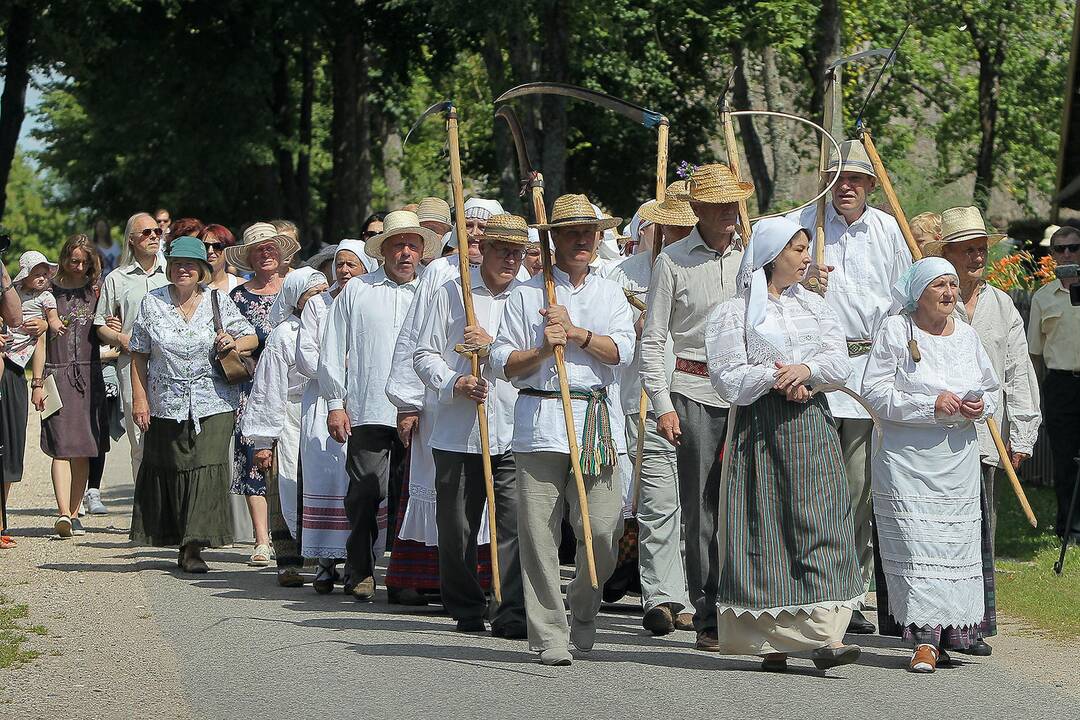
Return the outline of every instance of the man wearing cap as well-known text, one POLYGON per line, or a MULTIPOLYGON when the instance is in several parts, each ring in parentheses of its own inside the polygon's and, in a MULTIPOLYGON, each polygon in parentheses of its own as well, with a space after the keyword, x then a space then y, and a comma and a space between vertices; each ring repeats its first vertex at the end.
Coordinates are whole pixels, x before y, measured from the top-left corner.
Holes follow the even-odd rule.
POLYGON ((529 644, 546 665, 570 665, 569 640, 582 652, 590 651, 594 645, 596 616, 602 600, 602 590, 593 590, 587 568, 582 520, 573 473, 553 348, 565 347, 565 367, 570 390, 574 429, 581 447, 581 470, 585 479, 598 585, 602 588, 616 565, 618 539, 621 535, 622 487, 613 472, 618 452, 625 452, 621 412, 614 391, 619 372, 632 361, 634 350, 633 314, 619 285, 597 276, 589 267, 602 231, 619 223, 619 218, 598 219, 583 195, 565 195, 554 201, 551 223, 538 228, 550 231, 555 246, 552 278, 558 303, 548 308, 544 274, 538 275, 516 288, 509 297, 489 360, 495 371, 519 389, 514 418, 513 446, 519 498, 518 527, 529 644), (558 546, 565 507, 577 538, 576 576, 566 589, 571 618, 569 628, 562 598, 558 546))
MULTIPOLYGON (((987 233, 980 210, 975 207, 957 207, 941 212, 938 238, 927 241, 923 247, 925 254, 942 256, 952 264, 958 277, 961 302, 956 303, 954 317, 971 325, 976 331, 1002 387, 1005 401, 996 403, 996 419, 1009 452, 1011 465, 1017 470, 1023 460, 1031 456, 1041 420, 1037 377, 1028 352, 1024 322, 1008 293, 986 283, 984 278, 990 246, 1000 241, 1004 235, 987 233)), ((979 628, 979 637, 970 648, 960 651, 975 655, 990 655, 991 649, 984 639, 996 634, 996 604, 993 549, 996 518, 994 495, 995 478, 1003 474, 998 452, 985 423, 976 423, 982 467, 982 522, 985 614, 979 628)), ((878 605, 883 605, 879 594, 878 605)))
MULTIPOLYGON (((1055 529, 1059 537, 1069 534, 1072 542, 1080 543, 1080 500, 1071 527, 1066 527, 1077 470, 1075 459, 1080 452, 1080 307, 1071 305, 1070 292, 1080 281, 1076 276, 1045 284, 1033 295, 1027 329, 1029 352, 1042 377, 1045 400, 1046 429, 1052 452, 1057 505, 1055 529)), ((1059 267, 1080 264, 1080 230, 1066 224, 1052 234, 1050 242, 1051 256, 1059 267)))
POLYGON ((686 237, 661 250, 653 268, 647 302, 648 310, 641 339, 641 378, 656 415, 657 433, 676 448, 680 500, 685 524, 686 580, 694 614, 697 649, 714 652, 719 650, 716 627, 716 596, 719 573, 719 513, 720 450, 725 434, 727 407, 712 387, 706 365, 705 334, 706 320, 715 307, 736 294, 736 276, 743 254, 737 234, 738 202, 753 194, 753 184, 739 181, 725 164, 710 164, 697 167, 689 180, 688 201, 697 223, 686 237), (670 335, 675 356, 675 371, 669 375, 665 360, 665 345, 670 335))
MULTIPOLYGON (((847 387, 859 393, 871 345, 876 330, 893 308, 892 286, 913 260, 896 221, 891 215, 868 205, 867 198, 876 186, 876 176, 862 143, 857 140, 848 140, 841 144, 840 158, 833 156, 826 170, 830 177, 839 168, 839 178, 831 192, 831 202, 826 204, 824 227, 826 268, 810 267, 804 285, 823 294, 830 306, 837 312, 846 335, 852 371, 847 387)), ((867 589, 873 572, 872 511, 870 500, 870 445, 873 423, 861 405, 844 393, 834 392, 826 396, 840 436, 854 518, 856 547, 864 582, 867 589)), ((812 205, 789 216, 815 237, 816 206, 812 205)), ((853 613, 848 632, 865 634, 874 632, 874 626, 857 610, 853 613)))
POLYGON ((476 411, 477 403, 486 402, 494 487, 502 600, 491 626, 495 637, 526 638, 525 610, 518 553, 517 513, 518 509, 514 459, 510 450, 517 388, 497 376, 486 357, 511 291, 521 282, 516 277, 530 240, 525 219, 505 213, 490 217, 479 243, 483 258, 478 269, 469 273, 477 325, 466 326, 459 276, 438 288, 417 340, 413 366, 427 387, 439 397, 429 414, 433 429, 430 440, 435 462, 440 588, 444 606, 462 632, 483 632, 487 602, 477 569, 477 538, 486 506, 486 492, 476 411), (473 376, 469 357, 457 344, 463 343, 481 353, 482 376, 473 376))
MULTIPOLYGON (((692 605, 687 594, 685 568, 682 552, 682 514, 679 501, 677 468, 675 448, 656 432, 656 412, 649 412, 645 421, 645 437, 637 493, 638 557, 644 614, 642 625, 656 635, 668 634, 676 629, 693 630, 692 605)), ((636 216, 637 224, 650 223, 658 229, 654 240, 669 245, 690 233, 697 220, 685 198, 686 182, 680 181, 668 187, 666 199, 661 203, 651 201, 640 208, 636 216)), ((634 360, 620 375, 620 398, 625 420, 626 441, 631 463, 635 461, 638 445, 638 423, 641 397, 640 356, 636 354, 634 360)), ((639 252, 608 271, 605 276, 643 300, 649 288, 654 256, 652 247, 646 244, 639 252)), ((669 339, 665 346, 665 365, 668 376, 673 371, 675 362, 669 339)), ((638 316, 635 329, 640 338, 645 316, 644 310, 638 316)))
POLYGON ((378 535, 377 514, 379 504, 386 495, 391 466, 401 462, 405 452, 395 432, 396 410, 386 397, 385 387, 392 359, 393 345, 415 295, 421 258, 433 255, 437 250, 435 233, 421 227, 415 213, 395 210, 386 216, 383 232, 367 241, 365 249, 370 255, 384 259, 380 269, 351 281, 333 304, 322 335, 322 353, 319 360, 319 389, 328 406, 327 429, 334 439, 347 445, 346 469, 350 482, 344 505, 352 529, 347 542, 346 589, 358 602, 372 602, 375 592, 374 572, 376 560, 373 550, 378 535))
POLYGON ((129 350, 130 336, 143 299, 151 291, 168 284, 163 257, 159 255, 162 233, 159 223, 149 213, 137 212, 128 219, 125 229, 125 244, 120 266, 104 278, 98 301, 94 321, 100 341, 115 347, 121 352, 117 362, 124 425, 129 441, 133 480, 137 477, 142 455, 142 432, 132 420, 131 357, 129 350))

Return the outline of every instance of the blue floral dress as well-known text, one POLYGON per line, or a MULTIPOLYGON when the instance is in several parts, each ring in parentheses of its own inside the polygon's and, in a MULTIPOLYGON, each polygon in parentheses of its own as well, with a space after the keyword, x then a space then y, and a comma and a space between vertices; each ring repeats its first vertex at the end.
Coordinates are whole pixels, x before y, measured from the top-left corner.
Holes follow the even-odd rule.
MULTIPOLYGON (((264 473, 254 466, 255 447, 241 433, 242 420, 251 388, 251 382, 239 385, 239 403, 237 412, 234 448, 234 465, 232 493, 245 496, 265 496, 267 492, 267 485, 264 473)), ((253 356, 257 361, 273 328, 270 319, 270 310, 278 295, 258 295, 247 290, 245 285, 239 285, 228 294, 244 317, 254 326, 259 343, 257 348, 253 351, 253 356)))

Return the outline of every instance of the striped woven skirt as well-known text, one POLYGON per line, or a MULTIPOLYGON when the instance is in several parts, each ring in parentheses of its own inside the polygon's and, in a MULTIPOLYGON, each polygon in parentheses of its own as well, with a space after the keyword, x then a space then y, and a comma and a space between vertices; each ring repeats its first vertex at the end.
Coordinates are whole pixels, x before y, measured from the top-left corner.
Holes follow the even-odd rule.
POLYGON ((730 473, 726 487, 721 489, 720 516, 726 518, 722 548, 722 567, 717 596, 719 638, 722 652, 733 654, 807 651, 841 639, 851 612, 862 596, 863 586, 854 547, 854 528, 838 435, 825 398, 819 395, 806 404, 793 403, 772 391, 749 406, 739 407, 732 439, 730 473))

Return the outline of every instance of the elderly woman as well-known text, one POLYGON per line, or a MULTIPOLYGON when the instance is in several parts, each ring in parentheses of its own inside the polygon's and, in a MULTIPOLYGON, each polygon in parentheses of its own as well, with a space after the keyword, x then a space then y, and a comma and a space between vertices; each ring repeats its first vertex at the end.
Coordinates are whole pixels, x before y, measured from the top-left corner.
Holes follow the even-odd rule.
POLYGON ((708 366, 713 387, 731 406, 725 491, 720 500, 727 522, 717 599, 719 652, 764 656, 764 670, 785 671, 788 653, 809 651, 817 668, 826 669, 856 661, 861 649, 841 643, 853 610, 864 592, 854 547, 854 528, 837 429, 824 396, 812 393, 809 386, 842 385, 850 372, 845 339, 836 313, 819 296, 798 284, 809 264, 809 236, 797 223, 782 217, 759 221, 738 273, 739 295, 719 306, 709 320, 706 336, 708 366))
POLYGON ((909 669, 913 672, 933 672, 937 665, 950 662, 946 649, 967 649, 975 643, 985 610, 981 548, 980 455, 975 423, 996 412, 999 381, 975 330, 952 316, 959 296, 956 269, 945 259, 931 256, 915 263, 900 278, 893 289, 904 312, 885 321, 875 338, 863 381, 863 395, 878 417, 880 432, 875 435, 872 465, 873 508, 883 575, 886 581, 888 609, 914 650, 909 669))
MULTIPOLYGON (((270 311, 280 290, 291 259, 299 249, 299 243, 290 235, 281 233, 270 223, 256 222, 244 231, 241 244, 225 249, 226 261, 241 270, 253 272, 253 278, 232 290, 229 295, 244 317, 254 326, 259 343, 252 354, 257 361, 273 326, 270 320, 270 311)), ((250 382, 239 386, 239 400, 234 447, 234 472, 232 492, 245 497, 255 534, 255 547, 248 563, 255 566, 269 566, 273 554, 269 534, 268 508, 266 499, 267 487, 265 473, 257 467, 254 461, 255 448, 240 432, 247 401, 251 388, 250 382)))
POLYGON ((278 583, 283 586, 294 587, 304 584, 300 572, 303 559, 296 544, 297 533, 297 469, 300 446, 301 400, 309 380, 296 369, 296 347, 302 309, 310 299, 327 289, 325 277, 317 270, 305 266, 288 274, 271 312, 270 321, 275 327, 268 337, 257 367, 241 428, 242 434, 253 443, 255 466, 270 477, 270 494, 279 496, 281 527, 274 527, 277 514, 271 512, 271 533, 277 547, 278 583), (270 472, 276 455, 276 472, 270 472))
POLYGON ((225 294, 204 286, 211 274, 203 243, 194 237, 176 237, 168 253, 166 273, 171 284, 152 291, 143 299, 130 344, 133 360, 133 421, 144 433, 145 450, 136 484, 130 539, 146 546, 180 546, 178 563, 185 572, 205 573, 208 568, 200 553, 202 548, 224 545, 233 541, 231 513, 226 491, 231 477, 228 453, 238 399, 236 386, 229 385, 214 362, 215 355, 231 350, 250 351, 258 344, 254 329, 225 294), (213 304, 219 307, 222 332, 215 331, 213 304))

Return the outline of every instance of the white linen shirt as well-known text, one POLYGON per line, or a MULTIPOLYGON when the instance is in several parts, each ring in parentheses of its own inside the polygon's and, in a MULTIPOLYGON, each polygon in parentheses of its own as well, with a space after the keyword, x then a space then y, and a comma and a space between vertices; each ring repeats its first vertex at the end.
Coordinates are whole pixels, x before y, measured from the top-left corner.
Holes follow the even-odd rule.
POLYGON ((374 272, 352 279, 331 306, 321 338, 322 351, 319 362, 319 388, 329 410, 347 409, 351 426, 372 425, 396 427, 397 410, 386 395, 386 383, 390 372, 395 343, 415 294, 418 278, 400 285, 388 278, 384 267, 374 272))
POLYGON ((298 371, 296 364, 296 350, 300 321, 295 315, 291 315, 273 329, 268 337, 259 358, 241 424, 241 431, 253 444, 256 449, 269 449, 281 435, 286 421, 287 405, 292 404, 299 406, 309 379, 298 371))
MULTIPOLYGON (((868 205, 859 219, 849 225, 830 201, 826 204, 825 235, 825 263, 834 268, 829 275, 825 300, 836 313, 847 340, 872 340, 886 318, 898 309, 892 296, 892 287, 904 270, 912 264, 912 259, 896 220, 886 213, 868 205)), ((834 417, 868 419, 869 415, 856 401, 842 392, 829 393, 828 400, 834 417)), ((852 371, 846 386, 859 393, 867 361, 867 355, 849 359, 852 371)), ((787 216, 807 230, 814 238, 816 219, 816 206, 812 205, 787 216)))
MULTIPOLYGON (((192 419, 197 434, 201 429, 200 419, 218 413, 234 411, 238 404, 238 387, 227 383, 211 363, 216 339, 210 294, 211 290, 204 286, 201 300, 189 322, 171 301, 170 284, 151 291, 143 297, 132 331, 130 346, 131 352, 149 355, 147 382, 148 405, 151 416, 181 422, 192 419)), ((226 293, 218 293, 222 328, 234 338, 255 335, 255 329, 243 316, 226 293)))
POLYGON ((722 255, 706 245, 696 226, 688 236, 664 248, 659 255, 653 268, 647 303, 648 310, 641 340, 641 379, 658 416, 674 411, 670 394, 677 393, 701 404, 713 407, 725 407, 726 403, 717 395, 708 378, 677 371, 669 375, 665 363, 665 345, 670 334, 675 357, 701 362, 706 362, 705 329, 708 315, 720 303, 733 297, 737 290, 736 278, 743 256, 736 236, 722 255))
MULTIPOLYGON (((619 285, 589 272, 580 286, 573 288, 566 273, 555 266, 553 274, 557 302, 566 308, 572 323, 599 335, 609 336, 617 347, 619 359, 617 364, 609 366, 571 342, 565 349, 565 363, 570 390, 592 391, 610 388, 606 402, 610 414, 612 438, 619 453, 626 452, 623 417, 617 393, 611 386, 617 384, 618 373, 633 361, 635 339, 634 316, 619 285)), ((489 361, 501 377, 505 378, 505 365, 512 352, 540 347, 543 343, 545 320, 539 311, 547 306, 542 272, 516 288, 507 300, 498 334, 492 346, 489 361)), ((569 448, 562 406, 560 400, 520 395, 515 407, 512 449, 516 452, 534 452, 543 451, 567 453, 569 448)), ((532 373, 510 379, 515 387, 559 392, 559 380, 553 356, 544 359, 532 373)), ((587 402, 583 400, 572 400, 575 434, 580 445, 587 402)))
POLYGON ((105 326, 107 316, 118 316, 122 323, 122 333, 131 334, 143 298, 151 291, 170 284, 165 272, 165 260, 159 255, 155 260, 155 265, 148 274, 136 261, 112 271, 104 278, 101 291, 96 308, 94 322, 95 326, 105 326))
POLYGON ((318 381, 318 367, 321 351, 320 346, 322 331, 334 299, 329 291, 325 291, 307 301, 301 313, 296 341, 295 360, 297 371, 302 375, 313 381, 318 381))
MULTIPOLYGON (((475 401, 454 394, 454 385, 460 377, 471 374, 471 360, 454 351, 455 344, 462 341, 466 324, 459 277, 443 285, 435 295, 417 339, 414 363, 416 373, 426 386, 438 394, 439 404, 426 410, 433 412, 430 446, 440 450, 479 454, 481 449, 475 401)), ((488 360, 481 359, 481 374, 488 384, 488 392, 485 408, 488 420, 490 453, 496 455, 509 451, 513 437, 514 408, 518 397, 517 389, 504 379, 500 379, 488 360)), ((507 299, 520 282, 515 279, 501 293, 494 295, 486 285, 478 268, 469 273, 476 323, 482 327, 494 338, 498 333, 507 299)))
POLYGON ((820 296, 795 284, 778 297, 768 296, 765 325, 770 325, 768 336, 772 341, 765 352, 747 337, 745 323, 747 296, 741 295, 720 305, 709 318, 705 339, 710 377, 715 390, 725 402, 741 406, 749 405, 769 392, 775 383, 776 363, 808 365, 811 372, 809 385, 843 384, 850 374, 846 342, 837 316, 820 296))

